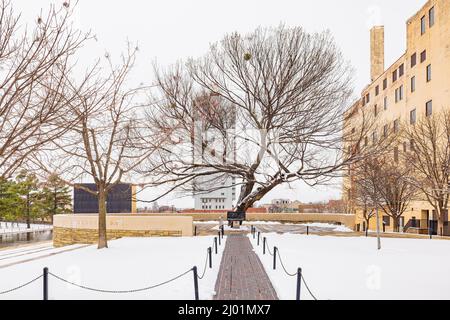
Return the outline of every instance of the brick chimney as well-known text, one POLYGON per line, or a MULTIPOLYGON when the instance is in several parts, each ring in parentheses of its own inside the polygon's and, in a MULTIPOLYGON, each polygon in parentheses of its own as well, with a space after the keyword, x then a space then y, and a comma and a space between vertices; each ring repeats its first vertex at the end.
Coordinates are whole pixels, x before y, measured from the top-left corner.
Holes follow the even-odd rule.
POLYGON ((379 77, 384 71, 384 26, 375 26, 370 30, 371 48, 371 81, 373 81, 379 77))

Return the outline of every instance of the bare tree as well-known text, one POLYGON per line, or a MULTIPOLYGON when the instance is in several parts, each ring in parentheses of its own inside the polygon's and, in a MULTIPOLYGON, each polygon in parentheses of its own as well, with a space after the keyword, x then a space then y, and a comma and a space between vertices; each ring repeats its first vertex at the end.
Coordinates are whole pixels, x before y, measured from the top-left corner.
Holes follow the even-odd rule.
POLYGON ((445 110, 430 116, 420 118, 416 124, 407 127, 405 131, 405 138, 410 147, 406 155, 406 159, 412 166, 414 170, 414 175, 411 180, 421 192, 425 198, 436 211, 438 218, 438 228, 446 235, 449 231, 445 225, 448 220, 448 209, 450 192, 449 188, 450 176, 450 113, 445 110))
MULTIPOLYGON (((259 29, 247 35, 231 34, 218 43, 213 45, 206 56, 197 60, 190 59, 185 66, 179 64, 167 71, 161 71, 155 66, 160 94, 156 96, 157 103, 149 113, 149 125, 161 132, 166 132, 169 137, 168 142, 159 152, 159 161, 162 165, 148 169, 146 174, 154 178, 152 185, 171 183, 171 187, 168 192, 178 189, 192 190, 202 184, 204 192, 239 185, 241 190, 235 211, 245 211, 277 186, 301 180, 311 186, 327 182, 342 169, 361 155, 356 147, 344 152, 344 145, 359 146, 371 128, 370 124, 362 123, 353 130, 344 127, 343 114, 352 91, 350 87, 351 71, 329 33, 307 34, 302 28, 280 28, 259 29), (199 106, 198 101, 202 96, 203 106, 199 106)), ((359 117, 361 121, 366 122, 366 117, 359 117)))
POLYGON ((55 172, 62 180, 71 185, 82 189, 98 197, 99 215, 99 224, 98 228, 99 236, 98 245, 99 249, 107 247, 107 240, 106 217, 107 213, 106 204, 108 194, 113 187, 132 175, 133 171, 140 167, 151 155, 157 142, 157 136, 150 136, 143 121, 143 105, 138 102, 141 93, 144 88, 136 87, 129 89, 128 79, 134 64, 137 49, 129 47, 127 53, 122 56, 121 64, 114 66, 108 54, 106 58, 109 66, 108 73, 99 66, 96 72, 91 71, 79 85, 77 81, 71 81, 72 86, 64 88, 78 93, 78 99, 71 102, 70 106, 73 113, 72 117, 80 119, 62 138, 54 141, 54 151, 42 153, 36 162, 49 173, 55 172), (94 181, 97 190, 92 190, 77 184, 84 176, 94 181))
POLYGON ((358 165, 355 171, 355 177, 353 182, 356 190, 356 198, 359 205, 363 210, 364 216, 366 220, 367 226, 374 213, 367 209, 374 211, 377 207, 393 219, 393 227, 394 231, 398 232, 400 219, 406 211, 410 204, 417 194, 416 186, 410 182, 411 168, 409 164, 400 162, 398 158, 398 151, 396 148, 395 155, 387 154, 374 158, 366 158, 358 165))
MULTIPOLYGON (((84 33, 73 28, 71 21, 73 10, 68 3, 64 3, 62 7, 51 6, 49 10, 37 17, 30 31, 20 25, 20 15, 16 15, 13 10, 11 2, 7 0, 0 0, 0 176, 9 177, 20 167, 29 156, 54 139, 62 135, 72 125, 64 116, 68 110, 68 106, 61 98, 66 79, 65 75, 73 68, 73 57, 77 51, 90 37, 89 33, 84 33), (61 121, 65 121, 65 126, 60 125, 61 121)), ((66 96, 66 100, 74 99, 66 96)))

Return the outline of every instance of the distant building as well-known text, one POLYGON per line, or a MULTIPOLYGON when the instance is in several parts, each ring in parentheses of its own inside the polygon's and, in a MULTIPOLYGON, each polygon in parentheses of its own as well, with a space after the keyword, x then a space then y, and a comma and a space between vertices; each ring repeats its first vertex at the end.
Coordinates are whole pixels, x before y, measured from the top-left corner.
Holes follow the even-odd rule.
MULTIPOLYGON (((107 213, 113 214, 116 213, 137 213, 135 196, 136 192, 136 186, 129 184, 116 184, 109 192, 107 198, 107 213)), ((78 184, 74 186, 74 204, 73 208, 75 214, 94 214, 99 212, 98 205, 98 197, 80 188, 81 187, 86 188, 95 192, 97 188, 95 184, 78 184)))
MULTIPOLYGON (((194 194, 193 192, 195 210, 232 210, 234 202, 236 199, 236 178, 228 174, 218 174, 214 176, 197 177, 194 182, 194 194)), ((206 140, 209 149, 204 148, 203 143, 194 146, 194 161, 203 161, 214 154, 218 159, 222 158, 230 159, 236 161, 236 146, 234 141, 230 146, 225 146, 221 136, 217 136, 215 132, 204 132, 204 123, 200 121, 195 124, 195 136, 201 141, 206 140), (225 154, 221 154, 222 150, 228 150, 225 154)), ((219 98, 212 95, 197 98, 196 103, 196 107, 200 109, 211 108, 220 108, 223 102, 219 98)), ((235 119, 229 119, 229 130, 235 130, 235 119)), ((196 115, 197 120, 202 120, 202 115, 200 111, 196 115)), ((224 143, 231 143, 226 138, 224 143)))

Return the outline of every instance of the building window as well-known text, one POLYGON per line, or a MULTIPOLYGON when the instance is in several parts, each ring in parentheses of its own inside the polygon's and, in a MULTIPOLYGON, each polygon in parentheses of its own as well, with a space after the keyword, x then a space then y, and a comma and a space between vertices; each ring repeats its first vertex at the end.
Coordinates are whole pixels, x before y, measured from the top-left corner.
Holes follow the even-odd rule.
POLYGON ((403 152, 406 153, 407 151, 407 142, 403 142, 403 152))
POLYGON ((375 95, 378 96, 379 94, 379 86, 378 84, 375 88, 375 95))
POLYGON ((383 216, 383 224, 386 226, 390 226, 390 217, 388 216, 383 216))
POLYGON ((432 100, 431 100, 427 102, 426 105, 426 116, 428 117, 432 115, 432 100))
POLYGON ((412 125, 416 123, 416 109, 415 109, 411 111, 410 112, 410 124, 412 124, 412 125))
POLYGON ((374 112, 375 118, 378 114, 378 108, 376 104, 374 107, 374 112))
POLYGON ((369 103, 370 101, 370 93, 367 93, 366 96, 366 103, 369 103))
POLYGON ((416 79, 414 75, 411 79, 411 92, 415 92, 416 88, 416 84, 415 81, 416 83, 415 79, 416 79))
POLYGON ((395 99, 396 103, 402 100, 403 100, 403 85, 401 86, 395 90, 395 99))
POLYGON ((399 151, 398 147, 395 147, 394 150, 394 160, 397 164, 399 160, 399 151))
POLYGON ((385 125, 383 130, 383 134, 384 138, 387 138, 388 134, 388 125, 385 125))
POLYGON ((425 50, 421 52, 420 57, 421 63, 422 63, 426 60, 427 54, 426 55, 426 50, 425 50))
POLYGON ((388 106, 388 97, 386 97, 388 96, 384 97, 384 110, 387 110, 388 106))
POLYGON ((413 68, 417 63, 417 55, 415 52, 411 57, 411 68, 413 68))
POLYGON ((378 136, 377 132, 373 132, 372 136, 373 144, 376 144, 378 140, 378 136))
POLYGON ((383 80, 383 90, 387 89, 387 78, 383 80))
POLYGON ((394 83, 397 79, 397 68, 392 74, 392 77, 394 83))
POLYGON ((431 65, 428 65, 426 68, 426 78, 427 82, 430 82, 432 78, 432 74, 431 65))
POLYGON ((367 135, 364 139, 365 146, 368 146, 368 138, 367 135))
POLYGON ((429 11, 429 25, 430 29, 434 24, 435 22, 435 9, 433 6, 429 11))
POLYGON ((401 64, 399 68, 399 77, 403 76, 404 74, 404 64, 401 64))
POLYGON ((413 151, 415 150, 415 141, 414 140, 410 140, 410 150, 413 151))
POLYGON ((421 35, 423 35, 426 31, 426 16, 423 16, 421 19, 421 35))
POLYGON ((398 133, 399 131, 399 121, 398 119, 394 121, 394 133, 398 133))

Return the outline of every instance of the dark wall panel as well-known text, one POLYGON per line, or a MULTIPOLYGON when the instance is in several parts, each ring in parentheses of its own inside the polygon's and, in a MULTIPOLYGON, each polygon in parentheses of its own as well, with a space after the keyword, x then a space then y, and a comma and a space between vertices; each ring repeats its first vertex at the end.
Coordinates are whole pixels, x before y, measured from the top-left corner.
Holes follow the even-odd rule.
MULTIPOLYGON (((107 213, 132 213, 132 186, 129 184, 118 184, 112 188, 107 197, 107 213)), ((98 200, 96 196, 86 191, 75 186, 74 191, 74 213, 78 214, 85 213, 98 213, 98 200)), ((95 184, 82 184, 81 186, 90 190, 96 191, 97 189, 95 184)))

